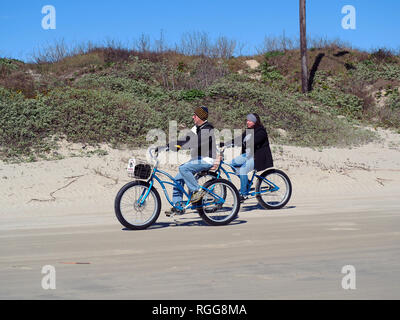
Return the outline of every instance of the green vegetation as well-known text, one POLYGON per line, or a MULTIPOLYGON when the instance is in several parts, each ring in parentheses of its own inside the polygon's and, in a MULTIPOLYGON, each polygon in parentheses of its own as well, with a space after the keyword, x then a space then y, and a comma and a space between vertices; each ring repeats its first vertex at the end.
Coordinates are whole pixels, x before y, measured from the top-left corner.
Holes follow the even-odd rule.
POLYGON ((243 128, 245 115, 250 112, 258 112, 268 131, 272 143, 278 143, 313 147, 348 146, 365 143, 374 139, 373 131, 361 129, 360 125, 382 126, 400 129, 400 58, 382 51, 370 54, 330 47, 310 50, 309 64, 315 68, 312 80, 312 91, 306 95, 300 94, 298 56, 295 50, 274 50, 254 57, 222 58, 212 58, 199 55, 191 56, 173 52, 138 52, 112 48, 97 48, 87 52, 69 56, 56 61, 26 64, 19 61, 0 58, 0 158, 33 160, 55 150, 58 139, 92 144, 108 143, 114 146, 122 145, 137 146, 146 144, 146 135, 150 129, 159 128, 168 132, 168 122, 175 119, 179 125, 190 127, 192 123, 192 111, 195 106, 203 104, 210 109, 210 121, 218 128, 243 128), (261 63, 258 69, 251 70, 244 65, 245 59, 256 59, 261 63), (284 129, 287 134, 281 135, 278 129, 284 129))
POLYGON ((355 95, 353 94, 346 93, 336 87, 338 84, 332 79, 330 79, 327 73, 320 71, 322 72, 318 72, 314 81, 314 89, 309 93, 309 97, 316 101, 324 107, 328 107, 330 114, 342 115, 354 119, 362 119, 363 113, 363 100, 355 95))
POLYGON ((196 99, 205 97, 205 93, 201 90, 196 89, 192 89, 190 90, 185 90, 181 92, 181 98, 188 101, 192 101, 196 99))
POLYGON ((271 82, 284 79, 283 78, 283 77, 280 73, 275 66, 269 65, 268 61, 266 59, 261 66, 261 70, 262 80, 266 82, 272 81, 271 82))
POLYGON ((380 79, 389 80, 396 80, 400 81, 400 64, 396 63, 378 63, 372 60, 366 60, 356 64, 354 71, 352 73, 353 77, 357 80, 367 81, 372 83, 380 79))
POLYGON ((5 58, 0 58, 0 71, 3 72, 9 72, 13 70, 18 70, 18 65, 14 63, 16 60, 9 59, 5 58))

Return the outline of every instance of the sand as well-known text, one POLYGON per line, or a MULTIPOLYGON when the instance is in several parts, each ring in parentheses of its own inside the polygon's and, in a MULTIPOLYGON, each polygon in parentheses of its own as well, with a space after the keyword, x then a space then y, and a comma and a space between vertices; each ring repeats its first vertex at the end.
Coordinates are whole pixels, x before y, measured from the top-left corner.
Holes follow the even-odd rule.
MULTIPOLYGON (((115 195, 122 186, 132 179, 127 176, 126 169, 128 159, 132 156, 145 159, 146 149, 136 150, 116 150, 104 145, 100 149, 106 151, 106 155, 94 154, 90 156, 72 156, 95 149, 77 144, 64 142, 59 152, 66 157, 60 160, 12 164, 0 163, 0 229, 5 229, 68 224, 76 225, 108 223, 115 220, 113 207, 115 195)), ((379 197, 398 194, 400 185, 400 135, 387 130, 378 129, 381 141, 354 148, 331 148, 320 150, 288 146, 272 145, 275 167, 284 170, 290 178, 293 186, 293 195, 288 205, 295 205, 300 201, 324 201, 324 197, 336 197, 347 199, 362 197, 379 197)), ((159 167, 173 174, 177 173, 177 165, 163 165, 159 167)), ((180 161, 185 161, 188 155, 180 154, 180 161)), ((168 204, 164 201, 162 211, 168 208, 168 204)), ((176 155, 169 153, 171 157, 176 155)), ((161 188, 157 188, 161 194, 161 188)))
MULTIPOLYGON (((71 156, 95 150, 91 147, 63 142, 59 153, 66 157, 61 160, 14 164, 0 164, 0 271, 0 298, 9 299, 399 299, 399 230, 400 142, 399 135, 385 130, 379 130, 382 141, 350 149, 333 148, 321 150, 273 145, 274 165, 288 173, 293 185, 293 195, 287 206, 280 210, 264 210, 259 207, 255 199, 251 199, 242 204, 238 219, 223 227, 206 226, 196 213, 189 213, 174 220, 161 213, 157 223, 147 230, 132 232, 122 227, 115 217, 113 206, 115 196, 120 188, 131 179, 125 174, 129 156, 145 158, 145 150, 114 150, 106 146, 100 146, 102 151, 88 156, 71 156), (45 290, 41 287, 43 266, 54 266, 57 271, 57 290, 45 290), (357 290, 343 290, 343 266, 352 265, 357 271, 357 290)), ((176 173, 177 165, 163 165, 162 168, 171 173, 176 173)), ((179 153, 180 161, 188 160, 186 155, 179 153)), ((162 211, 169 207, 164 199, 162 211)), ((173 158, 177 153, 168 153, 173 158)), ((163 199, 161 188, 157 187, 163 199)))

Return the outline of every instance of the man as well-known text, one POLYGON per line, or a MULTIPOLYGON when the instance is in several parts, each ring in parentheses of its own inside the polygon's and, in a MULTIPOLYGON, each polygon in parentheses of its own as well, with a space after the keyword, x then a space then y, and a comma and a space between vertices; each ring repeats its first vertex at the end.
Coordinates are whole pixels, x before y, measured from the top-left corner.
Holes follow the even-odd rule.
MULTIPOLYGON (((186 183, 191 194, 192 193, 190 202, 194 203, 200 200, 204 196, 204 192, 201 188, 194 176, 195 173, 205 170, 210 170, 213 166, 216 155, 216 149, 214 133, 214 128, 212 124, 208 122, 208 108, 204 106, 199 106, 194 109, 194 113, 192 117, 195 125, 189 133, 181 140, 169 144, 170 150, 177 151, 181 149, 191 149, 191 160, 183 164, 179 168, 179 172, 175 178, 182 186, 186 183)), ((174 186, 173 195, 173 203, 175 204, 182 201, 183 195, 182 191, 175 187, 174 186)), ((165 212, 167 216, 180 212, 174 207, 165 212)))

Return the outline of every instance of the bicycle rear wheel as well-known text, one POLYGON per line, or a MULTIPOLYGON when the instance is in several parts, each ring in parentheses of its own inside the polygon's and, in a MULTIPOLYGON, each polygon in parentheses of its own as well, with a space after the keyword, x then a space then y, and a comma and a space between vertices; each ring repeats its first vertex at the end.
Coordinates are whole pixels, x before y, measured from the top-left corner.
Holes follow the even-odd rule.
POLYGON ((214 179, 206 182, 203 187, 208 190, 201 200, 195 204, 201 206, 198 210, 200 216, 207 224, 215 226, 226 225, 236 218, 240 209, 240 203, 238 190, 236 188, 232 183, 224 179, 214 179))
POLYGON ((289 201, 291 197, 292 191, 292 186, 289 178, 283 171, 275 169, 270 169, 263 172, 258 179, 256 186, 257 199, 259 203, 263 208, 270 209, 278 209, 284 207, 289 201))
POLYGON ((161 200, 157 190, 153 187, 149 190, 150 186, 147 182, 141 181, 132 181, 123 186, 118 193, 115 199, 114 207, 116 216, 120 223, 127 228, 135 230, 140 230, 145 229, 154 223, 159 216, 161 208, 161 200))
MULTIPOLYGON (((200 185, 204 186, 206 182, 215 179, 217 179, 218 176, 216 172, 212 171, 200 171, 202 172, 198 172, 195 176, 195 178, 199 184, 200 185)), ((226 187, 222 185, 215 186, 213 192, 217 194, 221 197, 225 199, 227 191, 226 192, 226 187)))
POLYGON ((199 184, 200 185, 204 185, 204 183, 208 181, 213 179, 217 179, 217 173, 213 171, 202 171, 195 174, 195 178, 199 184))

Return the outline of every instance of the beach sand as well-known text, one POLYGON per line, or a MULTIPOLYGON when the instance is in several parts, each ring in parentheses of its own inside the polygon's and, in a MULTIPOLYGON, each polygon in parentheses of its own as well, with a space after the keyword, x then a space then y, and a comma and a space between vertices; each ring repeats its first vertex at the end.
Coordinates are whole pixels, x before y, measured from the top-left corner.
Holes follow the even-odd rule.
MULTIPOLYGON (((75 225, 100 224, 116 220, 114 216, 114 199, 119 189, 126 183, 132 180, 126 173, 127 162, 130 157, 146 159, 146 149, 136 150, 118 150, 102 145, 101 150, 106 151, 107 155, 99 155, 94 152, 91 156, 74 156, 82 151, 83 145, 63 142, 59 152, 66 158, 59 160, 12 164, 0 163, 0 228, 20 228, 37 226, 70 224, 75 225)), ((382 196, 398 194, 400 185, 400 135, 387 130, 377 129, 382 141, 351 148, 328 148, 321 150, 289 146, 272 145, 275 167, 287 173, 291 180, 293 188, 293 195, 288 205, 295 206, 299 202, 319 202, 331 197, 349 199, 363 197, 374 197, 378 200, 382 196)), ((160 160, 173 157, 181 163, 188 160, 188 154, 169 152, 160 154, 160 160)), ((178 165, 161 164, 159 168, 176 175, 178 165)), ((164 199, 162 211, 170 207, 164 199)), ((227 160, 238 153, 237 148, 234 155, 226 156, 227 160)), ((86 152, 90 151, 91 147, 85 147, 86 152)), ((162 199, 162 189, 158 187, 162 199)))

